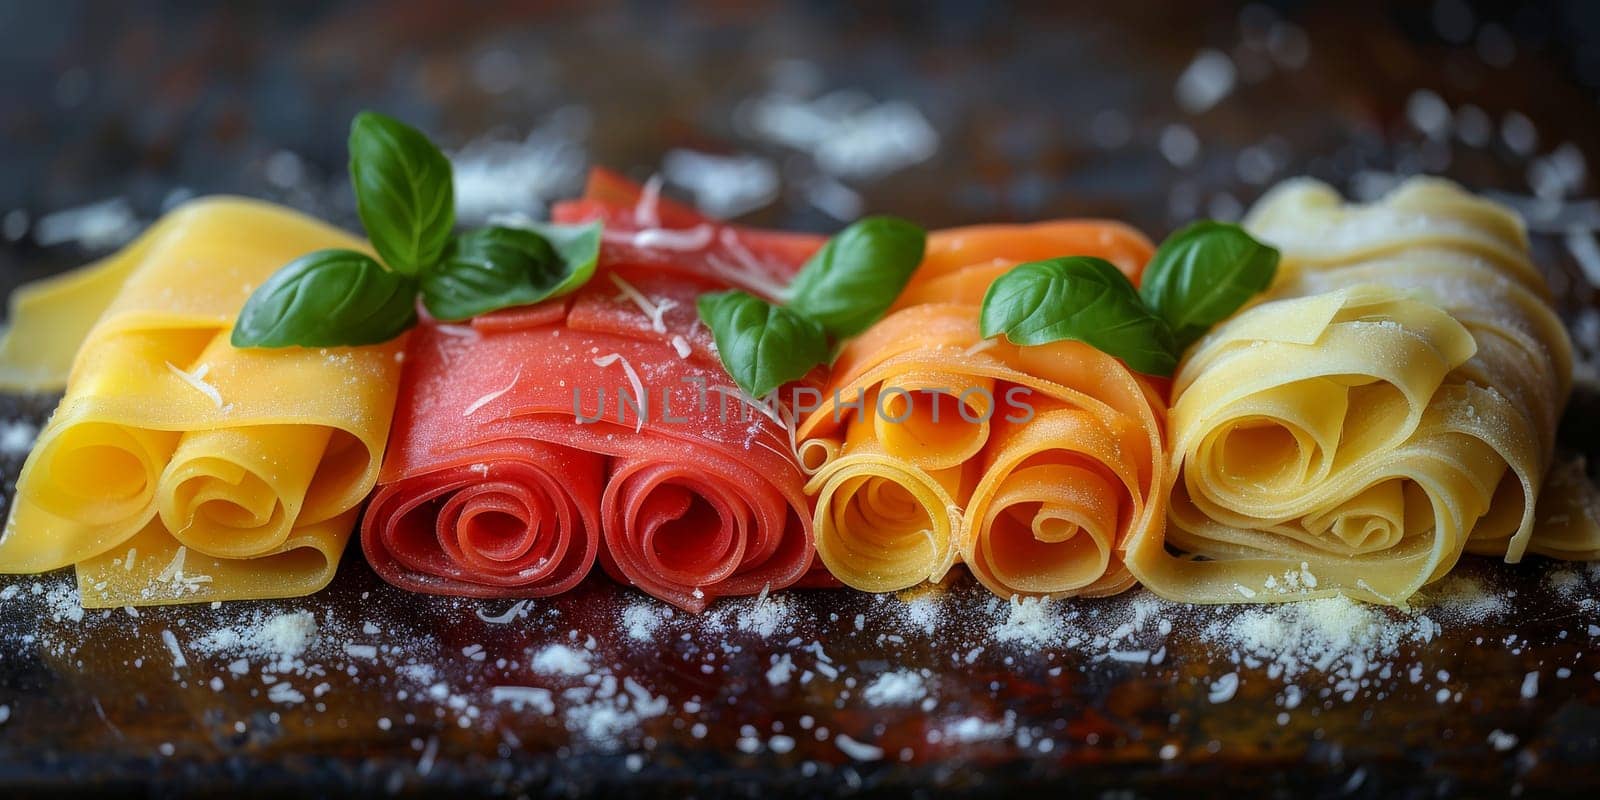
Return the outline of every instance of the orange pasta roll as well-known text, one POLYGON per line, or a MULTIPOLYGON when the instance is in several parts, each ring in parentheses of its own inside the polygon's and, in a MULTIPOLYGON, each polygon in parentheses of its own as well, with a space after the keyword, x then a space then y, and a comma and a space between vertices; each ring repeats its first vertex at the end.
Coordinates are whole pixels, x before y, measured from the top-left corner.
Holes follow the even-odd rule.
POLYGON ((818 406, 798 426, 801 452, 813 474, 807 489, 814 497, 818 557, 841 582, 868 591, 891 591, 942 578, 958 560, 998 596, 1110 595, 1134 584, 1120 553, 1129 532, 1162 526, 1164 382, 1134 373, 1115 358, 1072 340, 1028 348, 980 337, 979 309, 990 282, 1018 263, 1068 254, 1106 258, 1136 282, 1153 248, 1139 232, 1114 222, 1056 221, 1030 225, 980 226, 931 233, 925 260, 891 314, 842 348, 818 406))

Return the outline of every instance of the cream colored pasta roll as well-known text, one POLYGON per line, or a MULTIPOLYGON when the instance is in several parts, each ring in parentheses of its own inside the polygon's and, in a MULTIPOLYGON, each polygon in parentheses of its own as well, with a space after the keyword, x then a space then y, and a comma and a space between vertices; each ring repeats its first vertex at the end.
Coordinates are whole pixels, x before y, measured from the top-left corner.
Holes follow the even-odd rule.
POLYGON ((1164 596, 1192 602, 1282 601, 1340 593, 1379 603, 1402 604, 1422 586, 1448 572, 1464 552, 1488 553, 1514 562, 1530 551, 1569 555, 1594 550, 1593 530, 1541 534, 1535 510, 1552 458, 1556 425, 1571 386, 1571 348, 1565 330, 1548 305, 1548 290, 1531 262, 1521 221, 1509 211, 1441 180, 1414 179, 1371 205, 1346 204, 1331 188, 1310 180, 1290 181, 1267 194, 1245 221, 1250 233, 1283 251, 1279 277, 1261 301, 1220 325, 1190 350, 1175 380, 1171 416, 1171 509, 1166 536, 1135 536, 1127 562, 1139 579, 1164 596))

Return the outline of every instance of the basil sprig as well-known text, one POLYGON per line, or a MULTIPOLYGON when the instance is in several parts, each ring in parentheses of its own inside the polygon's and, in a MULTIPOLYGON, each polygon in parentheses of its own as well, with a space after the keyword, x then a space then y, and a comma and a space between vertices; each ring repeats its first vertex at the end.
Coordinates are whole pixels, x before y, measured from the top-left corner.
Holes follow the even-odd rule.
POLYGON ((710 329, 723 365, 738 386, 752 397, 761 397, 830 360, 839 341, 861 332, 881 318, 903 289, 924 255, 926 232, 908 221, 891 217, 873 217, 857 221, 833 237, 805 265, 785 294, 787 304, 775 304, 738 290, 702 294, 697 303, 698 316, 710 329))
POLYGON ((1165 320, 1172 332, 1180 353, 1212 327, 1270 285, 1275 275, 1280 253, 1276 249, 1257 241, 1237 225, 1206 220, 1194 223, 1175 233, 1162 243, 1146 267, 1139 293, 1148 307, 1165 320))
POLYGON ((537 224, 479 229, 456 236, 452 169, 448 158, 422 133, 394 119, 374 112, 362 112, 353 121, 349 140, 350 172, 360 218, 380 261, 351 250, 325 250, 303 256, 278 271, 249 297, 230 336, 234 347, 317 347, 366 345, 390 340, 415 324, 418 294, 431 315, 454 322, 507 307, 530 304, 575 291, 594 276, 601 242, 600 224, 566 226, 537 224))
POLYGON ((1132 370, 1168 376, 1176 365, 1172 335, 1166 322, 1146 308, 1128 278, 1111 263, 1096 257, 1073 256, 1020 264, 993 281, 984 298, 980 318, 980 332, 985 338, 1003 334, 1015 345, 1039 345, 1061 340, 1078 340, 1124 360, 1132 370))
POLYGON ((1064 340, 1081 341, 1122 360, 1133 370, 1154 375, 1171 375, 1184 349, 1270 284, 1278 264, 1278 251, 1255 240, 1236 225, 1203 220, 1179 231, 1161 245, 1145 269, 1142 286, 1138 291, 1118 268, 1100 258, 1073 256, 1020 264, 992 282, 984 298, 980 316, 980 332, 985 338, 1003 334, 1014 344, 1029 346, 1064 340))

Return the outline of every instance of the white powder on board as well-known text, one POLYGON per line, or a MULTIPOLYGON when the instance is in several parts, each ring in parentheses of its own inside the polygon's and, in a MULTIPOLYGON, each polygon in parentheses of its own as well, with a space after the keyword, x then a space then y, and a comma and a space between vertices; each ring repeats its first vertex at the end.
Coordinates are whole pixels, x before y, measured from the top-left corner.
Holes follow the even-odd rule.
POLYGON ((587 652, 561 644, 551 644, 540 650, 533 658, 531 666, 536 672, 547 675, 570 676, 579 676, 590 672, 590 657, 587 652))
POLYGON ((1591 594, 1588 582, 1578 568, 1562 567, 1550 570, 1545 576, 1544 584, 1559 597, 1569 600, 1577 599, 1591 594))
POLYGON ((770 596, 764 588, 762 593, 752 600, 735 601, 734 622, 737 631, 753 633, 763 638, 770 637, 781 630, 792 625, 792 614, 788 596, 770 596))
POLYGON ((286 668, 294 664, 316 641, 318 626, 315 616, 310 611, 296 611, 269 615, 255 615, 239 624, 214 628, 193 642, 192 647, 196 652, 207 655, 240 655, 260 659, 286 668))
POLYGON ((922 635, 933 636, 942 618, 942 607, 937 590, 926 590, 905 601, 898 615, 899 622, 904 629, 921 633, 922 635))
POLYGON ((921 673, 911 670, 901 670, 880 675, 866 687, 862 694, 867 703, 873 706, 905 706, 910 705, 926 697, 928 692, 924 677, 921 673))
POLYGON ((1520 687, 1520 696, 1524 699, 1531 699, 1536 698, 1539 692, 1540 674, 1537 670, 1525 674, 1520 687))
POLYGON ((640 600, 630 604, 622 613, 622 626, 634 641, 650 641, 667 617, 671 615, 670 609, 661 608, 661 604, 651 601, 640 600))
POLYGON ((509 704, 515 709, 519 710, 525 707, 531 708, 537 712, 548 715, 556 712, 552 692, 545 688, 520 686, 495 686, 491 688, 490 697, 492 702, 509 704))
POLYGON ((78 589, 74 581, 53 581, 46 589, 38 582, 33 583, 35 594, 43 593, 47 612, 52 621, 78 623, 84 619, 85 610, 82 606, 78 589))
POLYGON ((1484 621, 1501 617, 1508 611, 1508 602, 1504 596, 1494 591, 1477 577, 1469 575, 1453 575, 1423 589, 1416 604, 1444 617, 1468 621, 1484 621))
POLYGON ((939 732, 939 740, 944 742, 965 743, 999 739, 1011 735, 1014 727, 1013 712, 1008 711, 1005 721, 993 721, 974 716, 967 717, 945 724, 939 732))
POLYGON ((1378 657, 1395 655, 1402 643, 1432 636, 1432 623, 1394 625, 1384 624, 1379 611, 1341 596, 1246 610, 1230 621, 1214 625, 1207 633, 1212 641, 1229 643, 1246 658, 1270 665, 1272 670, 1290 680, 1309 670, 1344 673, 1359 678, 1378 657))
POLYGON ((772 665, 766 672, 766 677, 769 684, 775 686, 787 684, 794 672, 794 666, 792 656, 787 653, 774 657, 772 665))
MULTIPOLYGON (((1433 620, 1464 626, 1482 608, 1511 606, 1492 581, 1468 569, 1459 583, 1443 584, 1410 613, 1340 599, 1245 608, 1219 608, 1170 603, 1143 589, 1099 600, 1000 600, 969 580, 871 599, 832 619, 803 592, 719 600, 704 615, 681 615, 660 602, 634 593, 606 599, 601 618, 614 630, 606 646, 684 659, 700 675, 743 675, 727 700, 758 703, 770 693, 826 693, 843 712, 894 714, 917 707, 928 715, 927 743, 1006 742, 1033 752, 1056 746, 1048 728, 958 711, 965 688, 934 680, 934 673, 895 662, 924 646, 955 669, 983 675, 1021 669, 1058 677, 1065 671, 1163 675, 1206 704, 1238 702, 1245 685, 1276 702, 1281 725, 1289 713, 1401 689, 1459 703, 1467 685, 1426 663, 1426 643, 1440 630, 1433 620), (884 656, 866 661, 829 655, 823 642, 841 636, 875 643, 884 656), (1185 665, 1175 672, 1167 645, 1181 648, 1185 665)), ((361 690, 391 693, 386 703, 412 704, 409 712, 468 728, 550 720, 570 732, 574 748, 651 748, 663 724, 711 735, 702 712, 713 705, 699 696, 672 702, 651 690, 646 672, 628 672, 632 656, 608 663, 594 632, 565 623, 558 600, 517 608, 503 617, 473 613, 480 604, 461 602, 456 616, 497 635, 442 642, 405 636, 407 619, 383 612, 341 623, 294 609, 279 613, 232 605, 201 627, 184 627, 165 611, 142 614, 152 637, 165 628, 176 634, 189 666, 180 677, 221 692, 248 691, 281 709, 312 709, 341 684, 340 674, 388 677, 361 690), (531 633, 533 642, 507 649, 502 625, 531 633), (499 671, 488 681, 457 667, 470 661, 499 671)), ((856 759, 893 758, 858 729, 842 739, 831 718, 806 717, 800 729, 740 730, 737 745, 750 753, 799 751, 813 737, 856 759)), ((47 580, 0 587, 8 602, 35 596, 58 616, 90 624, 141 625, 119 610, 82 612, 70 581, 47 580)), ((1545 577, 1555 601, 1580 607, 1556 591, 1574 578, 1545 577)), ((145 666, 171 669, 158 638, 145 666)), ((1533 672, 1529 696, 1537 696, 1542 679, 1533 672)), ((403 725, 402 714, 390 713, 391 727, 403 725)), ((82 627, 57 625, 57 637, 82 627)), ((991 694, 1006 692, 1003 682, 986 687, 991 694)), ((1565 570, 1587 582, 1584 570, 1565 570)))
POLYGON ((1012 642, 1024 645, 1047 645, 1060 640, 1064 632, 1064 622, 1061 609, 1057 603, 1036 598, 1023 598, 1013 597, 1009 600, 1008 613, 1004 620, 994 629, 994 639, 1000 642, 1012 642))

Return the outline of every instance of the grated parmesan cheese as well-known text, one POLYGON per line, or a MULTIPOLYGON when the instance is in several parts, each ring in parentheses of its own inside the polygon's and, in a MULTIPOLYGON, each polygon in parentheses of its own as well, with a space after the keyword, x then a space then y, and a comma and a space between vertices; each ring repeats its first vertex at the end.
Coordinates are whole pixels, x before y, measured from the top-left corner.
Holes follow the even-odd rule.
POLYGON ((482 408, 505 394, 515 387, 520 378, 521 369, 519 365, 510 382, 502 388, 479 397, 464 410, 462 416, 469 417, 482 408))
POLYGON ((663 184, 663 178, 658 174, 654 174, 646 181, 634 209, 635 222, 642 227, 649 228, 655 228, 660 227, 659 207, 660 194, 663 184))
POLYGON ((168 360, 165 364, 170 371, 190 386, 203 394, 212 401, 217 408, 222 409, 225 405, 218 389, 204 380, 210 369, 209 364, 202 364, 192 373, 181 369, 168 360))
POLYGON ((188 663, 174 633, 169 629, 163 629, 161 633, 161 637, 165 645, 171 654, 174 669, 181 669, 186 667, 188 663))
POLYGON ((187 553, 187 546, 180 545, 172 558, 155 579, 156 582, 168 584, 171 589, 179 593, 191 593, 198 592, 204 584, 213 582, 212 576, 200 574, 186 574, 184 570, 187 553))
POLYGON ((528 600, 517 600, 506 611, 498 615, 485 615, 481 608, 475 612, 479 619, 485 622, 493 624, 506 624, 523 614, 532 602, 528 600))
POLYGON ((966 348, 962 352, 963 356, 970 357, 993 348, 998 345, 998 340, 992 337, 979 340, 966 348))
MULTIPOLYGON (((647 401, 644 386, 637 373, 629 361, 618 353, 611 353, 592 360, 595 365, 603 368, 615 364, 620 364, 634 393, 634 399, 642 405, 647 401)), ((635 433, 641 430, 644 423, 643 415, 639 415, 636 421, 635 433)), ((622 402, 619 397, 619 420, 621 415, 622 402)))
POLYGON ((687 252, 703 249, 713 242, 715 234, 714 226, 704 223, 688 229, 646 228, 631 234, 612 234, 637 247, 643 249, 657 249, 687 252))
POLYGON ((659 301, 652 301, 635 287, 615 273, 609 273, 608 277, 619 289, 621 298, 633 302, 648 318, 651 329, 658 333, 665 333, 664 313, 677 306, 677 302, 667 298, 659 301))

